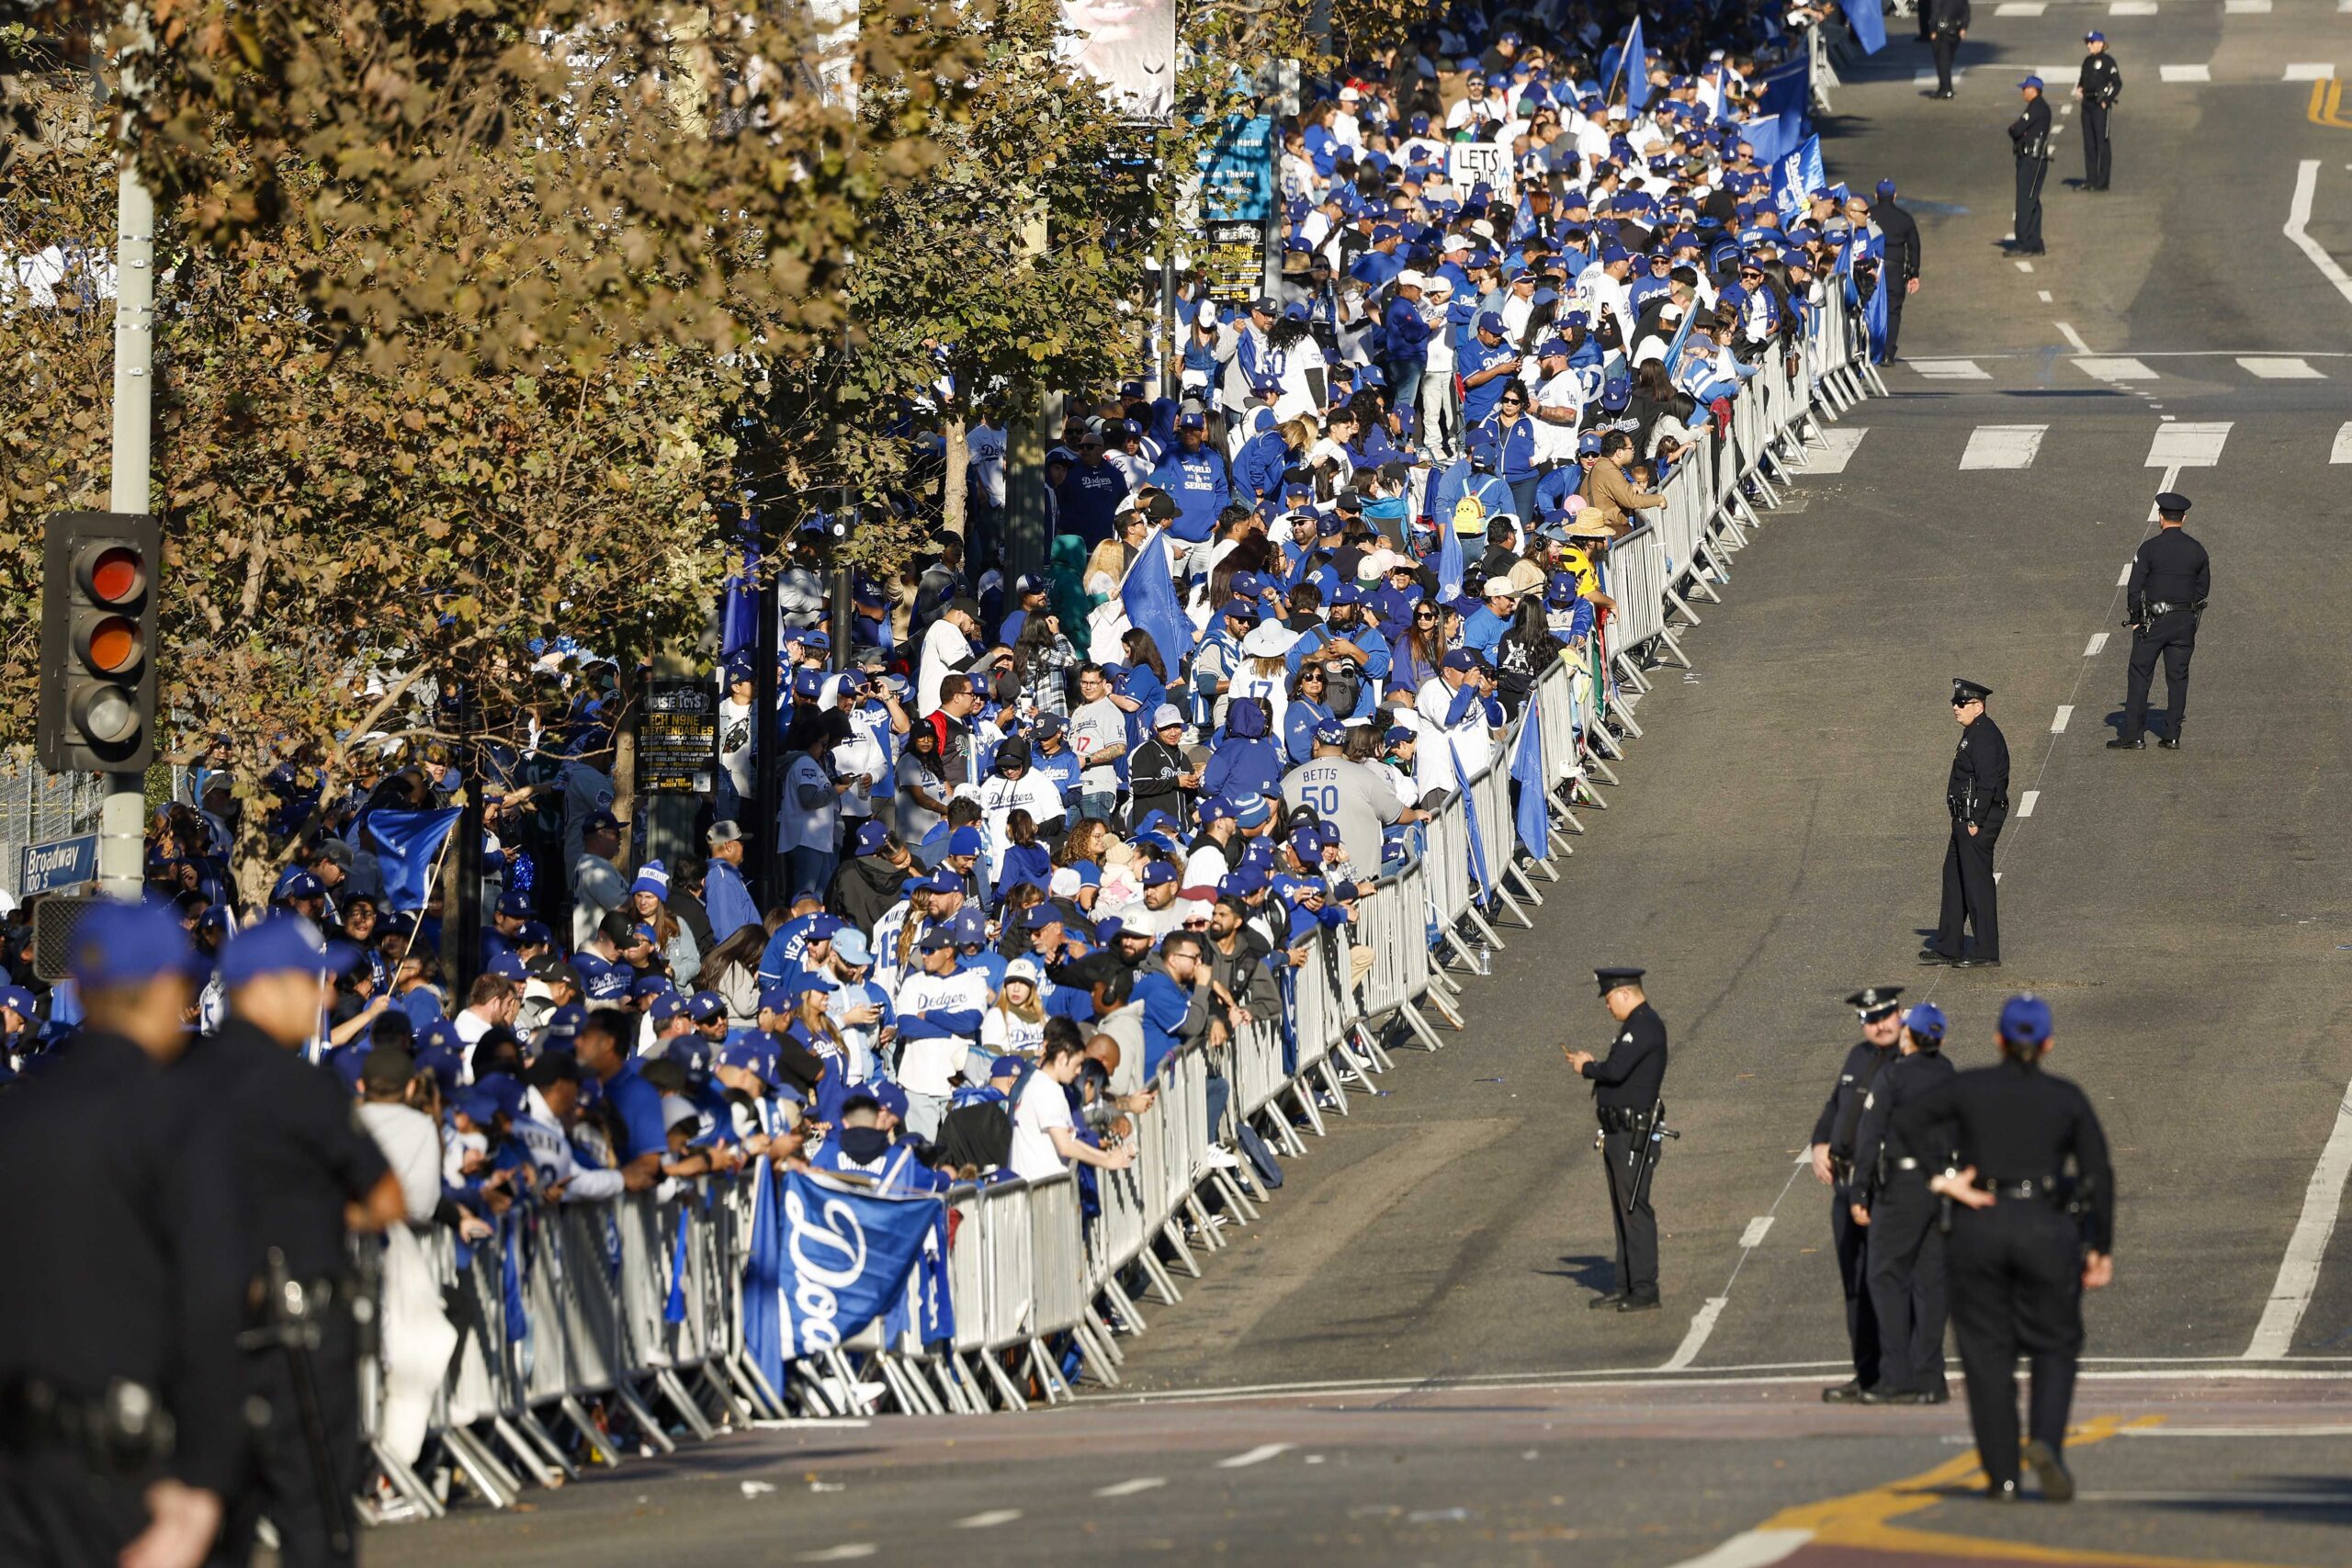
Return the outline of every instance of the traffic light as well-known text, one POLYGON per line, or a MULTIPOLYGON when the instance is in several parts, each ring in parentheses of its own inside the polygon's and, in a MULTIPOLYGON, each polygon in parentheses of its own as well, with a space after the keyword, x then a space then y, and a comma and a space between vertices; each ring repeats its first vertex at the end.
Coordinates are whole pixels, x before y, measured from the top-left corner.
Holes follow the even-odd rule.
POLYGON ((162 554, 159 525, 152 516, 89 513, 54 513, 46 525, 38 751, 42 765, 54 772, 141 773, 153 758, 157 702, 156 615, 162 554))

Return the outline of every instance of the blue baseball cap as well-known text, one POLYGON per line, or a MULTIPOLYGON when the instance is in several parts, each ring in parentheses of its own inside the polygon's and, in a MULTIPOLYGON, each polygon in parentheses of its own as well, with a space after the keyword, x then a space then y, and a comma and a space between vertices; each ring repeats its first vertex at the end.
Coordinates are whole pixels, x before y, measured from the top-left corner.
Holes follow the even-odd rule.
POLYGON ((689 1000, 672 992, 657 998, 650 1010, 651 1015, 656 1023, 665 1023, 687 1012, 689 1009, 689 1000))
POLYGON ((327 942, 311 920, 295 915, 277 915, 232 937, 223 948, 217 973, 224 987, 233 988, 261 977, 288 972, 340 973, 361 956, 359 949, 350 943, 327 942))
POLYGON ((1477 331, 1501 335, 1505 333, 1505 324, 1501 316, 1495 311, 1484 311, 1477 316, 1475 326, 1477 331))
POLYGON ((990 1079, 1007 1077, 1017 1077, 1028 1064, 1024 1058, 1019 1055, 1007 1054, 995 1057, 989 1066, 989 1076, 990 1079))
POLYGON ((872 962, 872 955, 865 934, 853 927, 840 931, 833 940, 833 954, 838 961, 853 968, 865 966, 872 962))
POLYGON ((2052 1015, 2047 1001, 2032 994, 2021 994, 2008 999, 2001 1011, 1998 1027, 2000 1037, 2005 1041, 2023 1044, 2040 1044, 2049 1041, 2052 1032, 2052 1015))
POLYGON ((2086 43, 2095 42, 2105 42, 2105 36, 2103 31, 2093 29, 2086 32, 2083 41, 2086 43))
POLYGON ((761 989, 757 998, 758 1010, 787 1013, 796 1010, 797 993, 786 986, 778 985, 761 989))
POLYGON ((2017 85, 2021 89, 2028 88, 2041 89, 2044 85, 2042 79, 2038 75, 2029 75, 2017 85))
POLYGON ((503 952, 492 958, 485 967, 485 972, 520 982, 527 979, 528 972, 519 956, 511 952, 503 952))
POLYGON ((727 1067, 750 1071, 765 1078, 768 1071, 769 1054, 764 1044, 755 1039, 744 1039, 724 1045, 718 1054, 717 1064, 727 1067))
POLYGON ((28 1020, 35 1016, 37 1002, 30 991, 20 986, 0 987, 0 1010, 13 1010, 28 1020))
POLYGON ((1344 743, 1346 737, 1346 726, 1337 718, 1326 718, 1316 725, 1313 733, 1313 739, 1317 744, 1337 745, 1344 743))
POLYGON ((1923 1003, 1909 1010, 1903 1019, 1903 1026, 1916 1037, 1938 1041, 1943 1040, 1947 1027, 1947 1020, 1941 1010, 1932 1003, 1923 1003))
POLYGON ((686 1000, 687 1014, 697 1022, 705 1022, 722 1015, 725 1010, 724 1001, 717 993, 707 990, 697 990, 686 1000))
POLYGON ((902 1121, 907 1117, 909 1108, 908 1096, 903 1088, 894 1082, 881 1081, 868 1084, 866 1088, 878 1109, 902 1121))
POLYGON ((204 969, 173 906, 158 902, 109 902, 91 908, 75 926, 68 968, 77 987, 85 989, 137 985, 169 973, 194 978, 201 977, 204 969))
POLYGON ((955 829, 949 837, 945 854, 952 857, 981 854, 985 849, 984 838, 978 829, 967 826, 955 829))
POLYGON ((1262 869, 1253 865, 1246 865, 1226 874, 1218 883, 1218 893, 1239 897, 1246 897, 1263 890, 1267 885, 1267 876, 1262 869))

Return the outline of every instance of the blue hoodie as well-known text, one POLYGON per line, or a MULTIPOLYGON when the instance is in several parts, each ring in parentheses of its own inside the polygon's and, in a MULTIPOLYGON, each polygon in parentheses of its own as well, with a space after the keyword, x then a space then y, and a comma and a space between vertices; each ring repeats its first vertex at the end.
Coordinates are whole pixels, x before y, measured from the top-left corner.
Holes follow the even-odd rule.
POLYGON ((1202 780, 1202 797, 1220 795, 1231 798, 1247 794, 1272 795, 1277 792, 1285 766, 1280 748, 1270 739, 1268 718, 1262 705, 1254 698, 1237 698, 1229 705, 1227 728, 1211 739, 1211 754, 1202 780))

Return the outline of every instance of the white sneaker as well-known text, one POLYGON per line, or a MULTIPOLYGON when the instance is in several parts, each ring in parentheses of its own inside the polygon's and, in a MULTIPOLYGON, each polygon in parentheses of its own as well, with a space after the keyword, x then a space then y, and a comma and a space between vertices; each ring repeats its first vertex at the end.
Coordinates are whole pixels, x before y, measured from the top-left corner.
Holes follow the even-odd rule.
POLYGON ((1211 1169, 1233 1170, 1241 1168, 1241 1161, 1232 1154, 1219 1146, 1211 1145, 1204 1156, 1204 1165, 1211 1169))

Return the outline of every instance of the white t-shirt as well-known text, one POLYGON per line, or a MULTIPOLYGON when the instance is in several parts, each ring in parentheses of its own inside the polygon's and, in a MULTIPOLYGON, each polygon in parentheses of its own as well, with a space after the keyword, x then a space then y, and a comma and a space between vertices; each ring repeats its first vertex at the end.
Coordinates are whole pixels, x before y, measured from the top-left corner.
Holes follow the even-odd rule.
POLYGON ((1321 416, 1323 400, 1314 393, 1307 373, 1328 369, 1328 361, 1317 341, 1311 336, 1300 338, 1281 352, 1268 351, 1279 364, 1280 394, 1272 409, 1278 422, 1287 422, 1306 415, 1321 416))
POLYGON ((998 1007, 991 1007, 983 1017, 980 1043, 984 1052, 992 1055, 1012 1054, 1035 1057, 1041 1049, 1044 1031, 1043 1020, 1032 1022, 998 1007))
POLYGON ((366 1102, 358 1107, 357 1116, 400 1182, 409 1221, 415 1224, 431 1223, 442 1193, 442 1152, 438 1127, 430 1116, 401 1102, 366 1102))
POLYGON ((990 505, 1001 508, 1006 504, 1006 475, 1007 434, 1004 429, 986 423, 976 423, 967 433, 967 459, 973 478, 990 505))
POLYGON ((940 708, 940 685, 948 674, 958 672, 970 660, 974 649, 957 626, 944 617, 926 629, 919 662, 916 713, 928 715, 940 708))
POLYGON ((1013 1175, 1027 1180, 1057 1176, 1069 1167, 1051 1137, 1051 1128, 1075 1129, 1063 1087, 1040 1071, 1030 1077, 1013 1111, 1010 1160, 1013 1175))
POLYGON ((737 705, 729 698, 723 698, 718 705, 720 761, 739 796, 751 796, 755 790, 754 729, 752 721, 752 705, 737 705))

